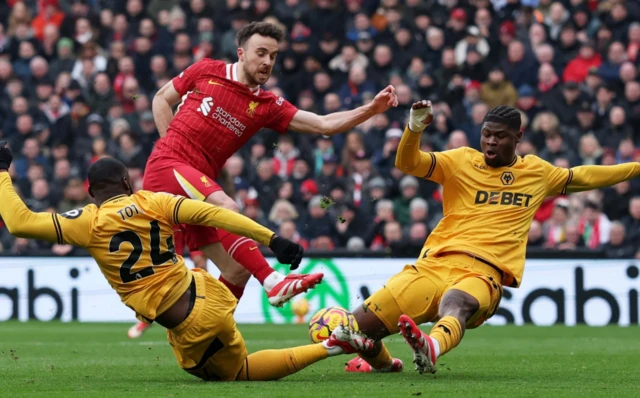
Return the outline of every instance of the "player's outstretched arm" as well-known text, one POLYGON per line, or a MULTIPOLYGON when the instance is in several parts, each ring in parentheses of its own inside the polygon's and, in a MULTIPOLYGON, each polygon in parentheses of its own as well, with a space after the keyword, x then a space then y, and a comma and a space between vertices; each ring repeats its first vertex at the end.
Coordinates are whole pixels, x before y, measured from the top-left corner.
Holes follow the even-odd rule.
POLYGON ((250 238, 267 246, 273 251, 279 261, 284 264, 291 264, 293 270, 297 267, 302 259, 303 247, 278 236, 274 232, 243 215, 237 213, 233 211, 204 202, 183 198, 176 200, 173 212, 175 224, 181 223, 210 226, 223 229, 236 234, 250 238))
POLYGON ((424 130, 433 120, 433 115, 430 101, 423 101, 425 100, 413 104, 410 113, 410 118, 409 125, 406 127, 398 147, 395 163, 396 168, 407 174, 413 175, 422 178, 428 175, 434 163, 434 158, 431 154, 420 151, 420 145, 421 135, 424 130))
POLYGON ((36 213, 29 210, 13 188, 11 178, 6 169, 0 169, 0 195, 3 197, 0 201, 0 214, 9 232, 16 237, 45 240, 45 241, 61 243, 58 238, 55 221, 56 215, 51 213, 36 213))
POLYGON ((377 94, 371 103, 349 111, 338 112, 322 116, 306 111, 298 110, 289 124, 289 129, 300 132, 306 133, 326 135, 332 135, 344 132, 350 130, 377 114, 382 113, 392 107, 396 107, 398 103, 394 87, 390 85, 377 94))
POLYGON ((56 226, 56 215, 49 213, 35 213, 28 209, 13 187, 11 178, 8 172, 9 167, 13 158, 10 150, 6 146, 6 141, 0 142, 0 194, 2 199, 0 201, 0 214, 7 228, 12 235, 23 238, 28 238, 44 240, 51 242, 59 242, 59 235, 56 226))
POLYGON ((170 123, 174 116, 172 108, 180 99, 180 95, 174 86, 173 81, 169 81, 155 95, 152 102, 152 111, 156 127, 161 137, 165 136, 170 123))
POLYGON ((635 162, 609 166, 581 166, 575 167, 569 170, 568 183, 566 191, 567 193, 584 191, 602 188, 614 185, 618 183, 632 179, 640 176, 640 163, 635 162))

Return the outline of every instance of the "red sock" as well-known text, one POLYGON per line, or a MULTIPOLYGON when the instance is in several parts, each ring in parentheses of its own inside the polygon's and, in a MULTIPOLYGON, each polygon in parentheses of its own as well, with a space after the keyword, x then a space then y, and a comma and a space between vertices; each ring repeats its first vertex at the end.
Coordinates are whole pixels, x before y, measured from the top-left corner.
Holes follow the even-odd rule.
POLYGON ((258 248, 257 243, 250 239, 233 234, 222 230, 218 230, 218 235, 221 243, 230 256, 239 263, 247 270, 262 284, 267 277, 274 272, 258 248))
POLYGON ((229 282, 221 276, 219 277, 219 281, 227 287, 235 297, 239 300, 243 296, 244 290, 245 288, 233 284, 229 282))

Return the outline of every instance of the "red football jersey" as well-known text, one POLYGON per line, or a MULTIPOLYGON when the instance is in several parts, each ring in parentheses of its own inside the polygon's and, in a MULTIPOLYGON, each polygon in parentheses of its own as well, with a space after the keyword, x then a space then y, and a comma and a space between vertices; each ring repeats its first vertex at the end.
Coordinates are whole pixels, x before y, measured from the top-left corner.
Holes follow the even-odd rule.
POLYGON ((254 91, 238 81, 238 63, 228 64, 221 61, 204 59, 193 64, 173 79, 174 87, 182 97, 182 102, 168 128, 166 136, 158 140, 152 158, 167 157, 185 162, 216 179, 227 159, 239 149, 255 134, 264 127, 272 129, 282 134, 287 131, 288 126, 298 109, 286 100, 260 88, 254 91))

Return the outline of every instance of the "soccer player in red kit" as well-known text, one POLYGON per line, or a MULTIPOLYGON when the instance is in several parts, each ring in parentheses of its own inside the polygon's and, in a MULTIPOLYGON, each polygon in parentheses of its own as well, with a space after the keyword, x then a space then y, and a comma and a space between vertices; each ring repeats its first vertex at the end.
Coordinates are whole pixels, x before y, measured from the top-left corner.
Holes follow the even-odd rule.
MULTIPOLYGON (((235 201, 225 194, 216 180, 227 159, 239 149, 259 130, 266 127, 283 134, 289 129, 300 132, 324 135, 331 135, 349 130, 375 115, 397 105, 397 99, 394 88, 390 86, 381 91, 372 102, 353 110, 322 116, 300 110, 284 99, 260 88, 270 77, 283 33, 273 24, 258 22, 248 24, 237 34, 239 62, 230 64, 210 59, 204 59, 193 64, 159 90, 152 102, 154 118, 161 137, 147 163, 143 186, 146 190, 167 192, 204 201, 238 211, 235 201), (181 101, 174 116, 171 107, 181 101)), ((251 274, 263 284, 272 305, 279 306, 320 282, 323 274, 284 276, 270 267, 252 240, 209 227, 184 226, 186 244, 190 250, 200 250, 217 265, 221 272, 220 279, 239 299, 251 274)))

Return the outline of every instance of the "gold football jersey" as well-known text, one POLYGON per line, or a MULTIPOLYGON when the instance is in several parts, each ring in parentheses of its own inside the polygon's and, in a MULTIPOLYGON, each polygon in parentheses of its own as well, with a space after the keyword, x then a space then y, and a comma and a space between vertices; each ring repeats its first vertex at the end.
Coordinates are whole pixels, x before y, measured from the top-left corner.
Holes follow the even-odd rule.
POLYGON ((524 269, 528 232, 535 213, 546 197, 607 186, 640 175, 640 164, 632 163, 613 166, 584 166, 568 169, 556 167, 536 156, 516 157, 510 165, 497 168, 489 167, 485 162, 483 153, 467 147, 441 152, 419 152, 420 135, 406 129, 400 144, 396 164, 399 169, 409 174, 428 179, 443 185, 443 218, 429 236, 422 252, 430 256, 450 252, 464 252, 481 258, 502 270, 504 277, 502 283, 506 286, 520 286, 524 269))
POLYGON ((174 252, 173 225, 181 223, 205 225, 221 228, 256 240, 268 246, 274 233, 243 216, 232 211, 205 203, 163 193, 140 191, 130 196, 122 195, 114 197, 97 206, 93 204, 61 214, 31 212, 14 191, 9 173, 0 173, 0 190, 4 199, 0 202, 0 212, 10 232, 17 236, 46 240, 62 244, 66 243, 86 248, 96 261, 111 286, 120 296, 123 303, 135 311, 139 319, 152 320, 175 303, 188 287, 191 281, 183 259, 174 252))

